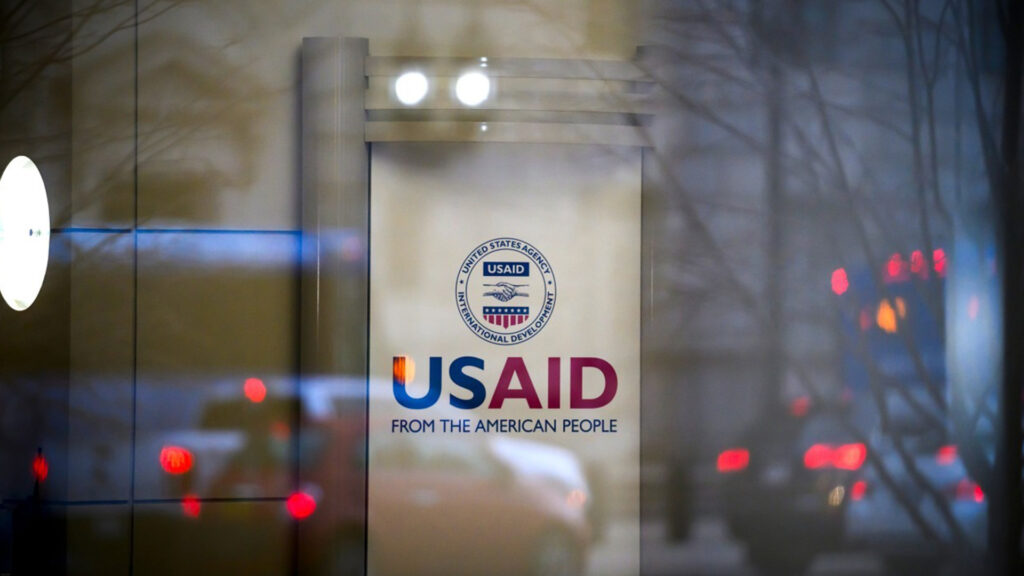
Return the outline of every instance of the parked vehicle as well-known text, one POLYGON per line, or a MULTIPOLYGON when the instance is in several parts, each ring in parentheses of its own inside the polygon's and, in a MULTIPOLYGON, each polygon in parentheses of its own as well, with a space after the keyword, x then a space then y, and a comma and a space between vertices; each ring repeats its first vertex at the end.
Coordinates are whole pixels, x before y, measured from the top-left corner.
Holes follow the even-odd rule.
POLYGON ((299 561, 320 573, 347 573, 362 568, 365 554, 375 575, 486 574, 575 575, 583 572, 591 536, 592 495, 581 463, 569 450, 543 443, 503 436, 391 434, 388 424, 401 408, 386 401, 389 389, 369 389, 377 407, 366 420, 366 382, 339 380, 304 382, 298 400, 286 389, 268 387, 258 402, 240 392, 215 396, 204 405, 197 429, 165 436, 194 460, 187 471, 165 470, 169 496, 184 499, 178 524, 201 517, 196 530, 215 525, 217 530, 260 530, 260 524, 300 522, 304 549, 299 561), (250 510, 242 519, 226 507, 187 508, 188 497, 201 499, 270 498, 281 505, 250 510), (301 408, 303 427, 295 432, 287 425, 301 408))
MULTIPOLYGON (((930 255, 916 249, 906 256, 894 252, 878 271, 862 270, 850 273, 849 290, 839 295, 844 308, 842 328, 846 385, 854 392, 854 415, 860 429, 871 431, 870 444, 873 456, 850 487, 850 503, 845 510, 845 530, 849 546, 881 555, 894 574, 935 574, 951 553, 980 552, 985 547, 986 508, 984 492, 968 470, 953 433, 952 394, 947 358, 946 331, 977 320, 980 304, 976 292, 960 315, 956 314, 962 294, 947 282, 947 261, 943 248, 935 248, 930 255)), ((977 446, 995 444, 979 436, 973 440, 977 446)), ((981 429, 990 423, 979 422, 981 429)))
POLYGON ((716 468, 721 477, 721 488, 726 521, 733 535, 746 545, 749 559, 767 574, 796 574, 802 572, 817 554, 839 548, 843 542, 843 513, 848 503, 847 496, 855 474, 864 465, 868 449, 842 423, 842 414, 826 410, 815 410, 800 414, 774 414, 750 429, 739 444, 727 448, 718 454, 716 468))
POLYGON ((969 475, 955 445, 942 443, 942 439, 932 433, 895 441, 890 438, 876 442, 878 463, 865 466, 850 488, 850 502, 845 511, 845 526, 846 536, 851 547, 870 550, 882 555, 893 574, 935 574, 945 558, 941 554, 963 552, 966 546, 980 551, 986 544, 987 521, 986 500, 983 490, 969 475))

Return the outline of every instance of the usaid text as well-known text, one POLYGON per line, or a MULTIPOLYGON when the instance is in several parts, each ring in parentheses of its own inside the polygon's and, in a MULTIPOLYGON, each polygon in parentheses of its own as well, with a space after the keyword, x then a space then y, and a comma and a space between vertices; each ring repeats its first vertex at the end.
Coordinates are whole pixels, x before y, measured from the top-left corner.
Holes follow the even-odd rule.
MULTIPOLYGON (((411 409, 425 409, 435 405, 441 399, 446 380, 450 384, 447 399, 450 405, 456 408, 470 410, 486 405, 487 409, 501 409, 507 401, 525 402, 529 409, 563 408, 562 372, 563 358, 553 357, 547 359, 546 384, 537 386, 522 357, 510 357, 506 359, 488 400, 488 388, 482 379, 486 361, 476 356, 459 356, 446 366, 441 356, 429 357, 429 384, 426 391, 415 392, 410 390, 413 379, 415 362, 405 356, 394 356, 393 361, 393 394, 399 405, 411 409)), ((599 357, 570 357, 568 361, 568 409, 597 409, 608 405, 615 397, 618 386, 618 376, 612 364, 599 357), (587 382, 586 394, 584 388, 585 377, 587 382)))

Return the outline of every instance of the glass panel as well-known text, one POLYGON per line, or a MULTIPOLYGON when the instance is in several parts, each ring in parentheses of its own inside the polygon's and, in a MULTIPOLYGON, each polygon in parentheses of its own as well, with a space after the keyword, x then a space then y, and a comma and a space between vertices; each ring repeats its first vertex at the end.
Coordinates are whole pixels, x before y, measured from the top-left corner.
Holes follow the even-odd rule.
MULTIPOLYGON (((992 162, 1001 162, 991 130, 1004 130, 1001 106, 984 101, 1002 93, 982 38, 997 36, 992 12, 966 3, 761 2, 655 3, 648 32, 654 45, 644 59, 669 95, 668 111, 655 119, 645 219, 649 300, 645 312, 645 486, 659 487, 648 504, 644 570, 651 573, 702 572, 686 551, 722 572, 903 574, 976 573, 1011 524, 993 516, 997 506, 1017 507, 992 496, 1006 483, 1019 483, 1019 471, 997 473, 998 447, 1001 330, 1000 269, 993 212, 1001 192, 992 162), (978 50, 967 61, 964 42, 978 50)), ((1017 542, 1002 552, 1017 555, 1017 542)))
MULTIPOLYGON (((700 0, 479 1, 281 0, 34 0, 0 6, 0 168, 21 155, 33 159, 45 184, 49 227, 31 225, 0 201, 0 235, 48 229, 49 264, 37 299, 0 304, 0 574, 366 574, 427 574, 604 576, 702 574, 1020 574, 1020 367, 1015 358, 1022 321, 1014 296, 1020 292, 1020 76, 1018 3, 1007 0, 700 0), (481 260, 488 273, 458 272, 476 246, 525 234, 538 252, 481 260), (618 397, 580 421, 571 403, 595 402, 607 365, 617 372, 618 397), (537 321, 556 276, 558 301, 537 321), (488 404, 503 386, 501 418, 488 404), (436 380, 442 393, 422 401, 436 380)), ((0 287, 22 281, 0 265, 0 287)))

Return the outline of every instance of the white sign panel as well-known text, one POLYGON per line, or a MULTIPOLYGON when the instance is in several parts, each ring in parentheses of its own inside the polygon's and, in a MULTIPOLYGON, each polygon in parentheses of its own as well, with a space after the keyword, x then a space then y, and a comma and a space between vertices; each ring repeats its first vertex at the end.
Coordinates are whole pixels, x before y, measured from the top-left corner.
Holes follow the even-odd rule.
POLYGON ((371 157, 371 223, 370 406, 368 522, 370 571, 375 574, 638 574, 638 523, 641 150, 622 147, 507 144, 402 144, 374 144, 371 157), (589 562, 599 552, 603 562, 589 562))

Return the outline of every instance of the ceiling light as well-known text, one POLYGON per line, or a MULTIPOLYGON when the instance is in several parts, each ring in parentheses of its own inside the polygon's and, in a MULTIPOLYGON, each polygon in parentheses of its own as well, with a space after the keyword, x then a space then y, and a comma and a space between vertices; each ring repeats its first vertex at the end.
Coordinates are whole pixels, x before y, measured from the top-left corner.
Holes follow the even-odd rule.
POLYGON ((409 106, 417 104, 422 101, 426 94, 429 86, 427 78, 421 72, 405 72, 395 81, 395 93, 400 102, 405 105, 409 106))
POLYGON ((467 106, 477 106, 485 101, 488 97, 490 93, 490 81, 487 76, 479 72, 467 72, 458 78, 455 89, 458 100, 467 106))
POLYGON ((41 176, 35 164, 26 156, 18 156, 9 163, 0 177, 0 294, 10 307, 21 312, 33 304, 40 290, 47 270, 49 253, 50 219, 45 187, 41 176))

